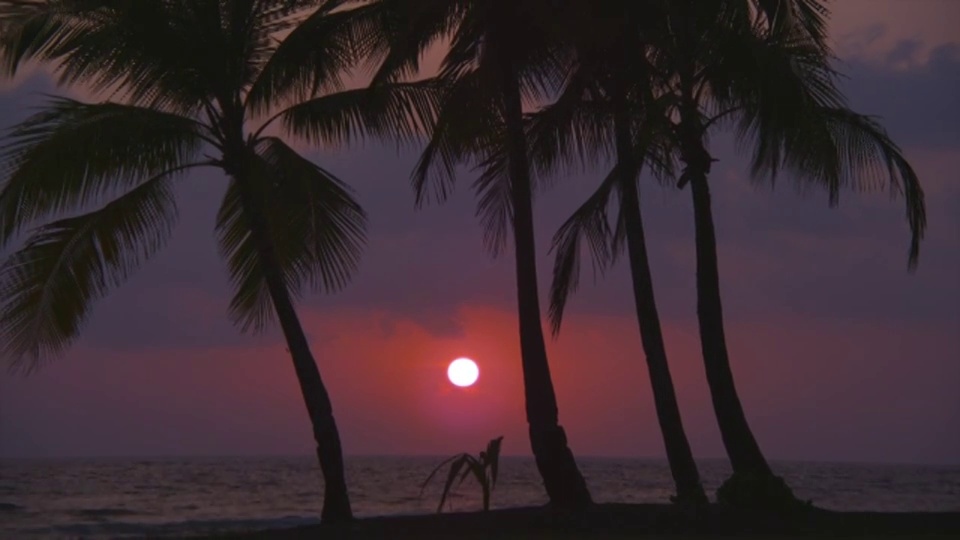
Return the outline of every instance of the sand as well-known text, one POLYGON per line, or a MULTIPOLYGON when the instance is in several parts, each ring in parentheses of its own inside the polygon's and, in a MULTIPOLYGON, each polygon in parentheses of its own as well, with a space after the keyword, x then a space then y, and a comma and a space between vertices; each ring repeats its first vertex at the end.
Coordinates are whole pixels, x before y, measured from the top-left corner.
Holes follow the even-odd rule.
POLYGON ((561 515, 542 508, 517 508, 485 512, 366 518, 344 526, 317 526, 265 531, 231 536, 250 540, 259 539, 289 540, 302 538, 343 539, 432 539, 449 538, 457 540, 502 539, 619 539, 643 537, 650 540, 737 536, 747 536, 758 539, 880 537, 960 538, 960 513, 902 513, 836 512, 814 509, 792 518, 735 514, 714 505, 702 520, 696 522, 679 514, 670 505, 601 504, 580 515, 561 515))

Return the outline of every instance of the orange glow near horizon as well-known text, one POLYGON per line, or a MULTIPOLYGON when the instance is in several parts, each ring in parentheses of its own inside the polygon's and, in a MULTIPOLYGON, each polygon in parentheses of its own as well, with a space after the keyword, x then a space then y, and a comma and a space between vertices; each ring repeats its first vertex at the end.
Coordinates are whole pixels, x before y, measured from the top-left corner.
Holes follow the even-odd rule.
MULTIPOLYGON (((40 452, 98 456, 95 443, 106 436, 126 454, 183 454, 219 455, 233 447, 258 455, 307 454, 314 444, 294 372, 281 339, 271 343, 145 351, 108 350, 80 345, 69 360, 5 389, 7 399, 57 395, 57 406, 34 406, 35 421, 59 427, 34 437, 30 444, 40 452), (66 447, 54 444, 55 437, 78 430, 82 425, 85 435, 66 447)), ((304 325, 331 396, 346 455, 446 455, 471 449, 495 436, 504 435, 504 455, 529 455, 516 317, 508 308, 464 304, 453 315, 463 332, 439 335, 405 315, 375 310, 303 310, 304 325), (465 352, 483 360, 483 378, 497 383, 458 388, 445 376, 450 360, 465 352)), ((882 353, 906 347, 890 325, 829 321, 819 323, 780 317, 762 324, 729 323, 729 334, 743 400, 758 436, 771 454, 785 458, 822 453, 816 433, 848 433, 862 424, 867 431, 876 417, 897 418, 906 408, 901 402, 882 399, 881 387, 872 384, 852 393, 849 382, 860 376, 862 358, 872 358, 876 368, 896 372, 899 390, 925 396, 909 405, 920 411, 934 406, 947 390, 930 388, 930 374, 901 364, 882 353), (779 435, 786 422, 798 440, 779 435), (823 349, 833 352, 819 363, 823 349)), ((561 419, 575 454, 583 456, 658 456, 663 450, 635 319, 628 316, 570 315, 570 331, 547 343, 561 419)), ((670 346, 670 365, 688 435, 697 455, 714 458, 722 454, 701 362, 695 322, 664 320, 664 334, 670 346)), ((910 331, 925 345, 909 352, 916 357, 934 357, 940 330, 928 324, 910 331)), ((956 380, 956 368, 939 370, 934 380, 956 380)), ((205 305, 196 305, 188 313, 205 314, 205 305)))

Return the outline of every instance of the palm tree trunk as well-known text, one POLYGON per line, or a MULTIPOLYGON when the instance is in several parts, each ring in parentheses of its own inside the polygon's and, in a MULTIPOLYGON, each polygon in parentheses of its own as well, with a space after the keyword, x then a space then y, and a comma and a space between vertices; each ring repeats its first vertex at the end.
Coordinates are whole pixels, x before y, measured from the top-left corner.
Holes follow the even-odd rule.
POLYGON ((583 509, 592 502, 584 479, 578 468, 568 444, 564 429, 559 425, 557 403, 548 363, 542 327, 538 293, 531 185, 525 138, 520 88, 508 52, 500 56, 509 159, 509 177, 511 191, 521 353, 527 418, 532 449, 551 504, 558 509, 583 509))
POLYGON ((708 182, 712 159, 703 142, 700 116, 689 99, 681 117, 681 157, 687 167, 684 174, 691 186, 695 219, 696 268, 698 317, 702 353, 713 405, 725 448, 735 473, 747 473, 759 476, 774 476, 749 426, 735 386, 730 366, 723 322, 716 241, 708 182))
POLYGON ((627 242, 637 318, 654 398, 656 412, 673 478, 676 486, 678 503, 697 506, 706 504, 708 500, 702 486, 696 464, 684 430, 668 364, 658 311, 656 305, 643 227, 638 189, 636 182, 639 166, 635 158, 628 110, 625 95, 618 100, 615 118, 615 130, 618 166, 620 173, 620 199, 626 227, 627 242))
POLYGON ((324 499, 321 518, 324 524, 348 522, 353 518, 345 480, 345 470, 340 437, 333 414, 332 405, 291 299, 276 261, 273 245, 270 239, 268 224, 261 205, 254 193, 245 186, 242 175, 237 175, 244 212, 249 216, 251 234, 257 249, 267 285, 284 335, 287 342, 303 398, 312 424, 314 438, 317 445, 316 452, 324 479, 324 499))

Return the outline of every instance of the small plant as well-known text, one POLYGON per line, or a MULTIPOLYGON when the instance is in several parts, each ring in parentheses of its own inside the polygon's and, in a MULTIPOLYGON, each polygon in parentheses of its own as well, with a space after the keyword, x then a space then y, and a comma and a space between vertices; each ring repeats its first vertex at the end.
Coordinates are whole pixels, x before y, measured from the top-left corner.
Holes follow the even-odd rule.
POLYGON ((476 478, 482 490, 483 510, 488 512, 490 505, 490 495, 496 484, 499 464, 499 456, 501 444, 503 437, 501 436, 489 442, 485 451, 481 451, 477 457, 464 453, 455 455, 445 460, 436 467, 422 484, 420 493, 421 497, 426 487, 436 474, 445 466, 449 464, 450 466, 437 510, 440 514, 444 505, 456 482, 458 487, 471 474, 476 478))

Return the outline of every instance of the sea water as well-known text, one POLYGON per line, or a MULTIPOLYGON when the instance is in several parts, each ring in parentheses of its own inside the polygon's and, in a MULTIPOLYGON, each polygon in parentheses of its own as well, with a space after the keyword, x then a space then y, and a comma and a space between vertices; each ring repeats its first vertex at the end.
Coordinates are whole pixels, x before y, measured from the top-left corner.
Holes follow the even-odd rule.
MULTIPOLYGON (((321 474, 313 458, 260 458, 24 460, 0 461, 0 538, 98 538, 187 535, 318 524, 321 505, 321 474)), ((857 511, 960 511, 960 467, 838 464, 782 462, 773 464, 777 473, 785 477, 798 496, 826 509, 857 511)), ((442 458, 349 457, 346 470, 354 512, 358 517, 436 512, 444 477, 442 473, 421 495, 421 484, 442 458)), ((663 461, 583 458, 578 460, 596 502, 666 503, 673 492, 668 466, 663 461)), ((492 507, 541 505, 547 501, 532 459, 503 457, 492 507)), ((446 510, 472 511, 480 508, 479 489, 469 477, 450 499, 446 510)), ((702 461, 699 465, 706 489, 712 495, 730 471, 725 461, 702 461)))

